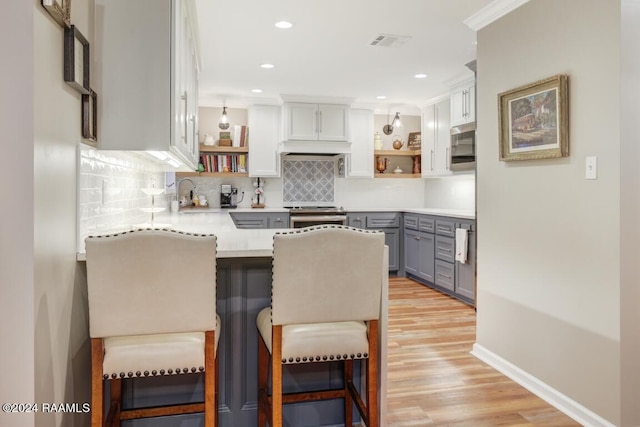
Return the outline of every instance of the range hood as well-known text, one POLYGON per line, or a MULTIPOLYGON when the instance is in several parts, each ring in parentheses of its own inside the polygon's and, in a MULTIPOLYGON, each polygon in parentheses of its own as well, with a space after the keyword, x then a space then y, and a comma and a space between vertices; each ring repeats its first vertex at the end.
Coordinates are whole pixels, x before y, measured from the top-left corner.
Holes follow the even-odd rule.
POLYGON ((283 155, 298 154, 332 156, 342 155, 351 153, 351 142, 343 141, 310 141, 288 140, 280 142, 278 149, 279 153, 283 155))

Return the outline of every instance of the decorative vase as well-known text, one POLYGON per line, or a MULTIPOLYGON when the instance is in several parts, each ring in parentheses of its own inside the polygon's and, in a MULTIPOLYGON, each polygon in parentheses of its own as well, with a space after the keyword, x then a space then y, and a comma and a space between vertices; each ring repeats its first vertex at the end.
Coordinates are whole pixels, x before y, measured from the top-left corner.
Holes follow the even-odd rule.
POLYGON ((415 174, 420 174, 421 172, 421 160, 420 156, 415 156, 413 159, 413 168, 412 173, 415 174))
POLYGON ((374 150, 382 150, 383 147, 382 138, 378 131, 374 136, 374 150))
POLYGON ((384 173, 388 166, 388 158, 379 156, 376 159, 376 170, 380 173, 384 173))

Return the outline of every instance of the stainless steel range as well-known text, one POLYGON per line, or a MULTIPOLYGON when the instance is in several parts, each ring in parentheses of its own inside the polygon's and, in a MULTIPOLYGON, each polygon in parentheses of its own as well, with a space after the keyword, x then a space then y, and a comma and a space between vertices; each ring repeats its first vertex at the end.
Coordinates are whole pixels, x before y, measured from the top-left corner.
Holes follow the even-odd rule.
POLYGON ((298 207, 293 207, 289 209, 290 217, 290 228, 301 228, 315 225, 330 224, 346 225, 347 221, 346 211, 341 207, 329 207, 302 206, 298 207))

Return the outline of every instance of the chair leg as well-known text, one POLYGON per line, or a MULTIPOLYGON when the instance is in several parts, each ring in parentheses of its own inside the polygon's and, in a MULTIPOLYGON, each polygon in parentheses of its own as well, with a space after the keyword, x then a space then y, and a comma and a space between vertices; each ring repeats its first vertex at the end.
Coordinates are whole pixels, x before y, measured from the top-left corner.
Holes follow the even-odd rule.
POLYGON ((219 372, 218 353, 216 348, 215 361, 214 360, 215 365, 215 386, 214 407, 215 423, 215 427, 219 427, 219 396, 218 392, 219 372))
POLYGON ((366 381, 367 385, 367 403, 368 423, 367 427, 378 427, 379 423, 378 404, 378 320, 370 320, 368 326, 368 333, 369 351, 367 363, 366 381))
POLYGON ((109 410, 107 417, 106 423, 108 427, 120 427, 121 419, 120 419, 122 400, 122 379, 119 378, 110 380, 110 387, 109 410))
POLYGON ((103 392, 104 388, 103 379, 103 356, 104 352, 103 341, 101 338, 92 338, 91 341, 92 354, 91 358, 92 366, 92 375, 91 379, 92 385, 92 400, 91 423, 91 427, 102 427, 104 414, 103 407, 103 392))
POLYGON ((258 334, 258 427, 266 427, 267 420, 266 417, 266 410, 264 406, 266 403, 266 397, 268 388, 269 353, 265 343, 260 334, 258 334))
POLYGON ((353 360, 344 360, 344 391, 345 395, 344 399, 345 427, 351 427, 353 424, 353 399, 350 392, 349 387, 349 382, 353 381, 353 360))
POLYGON ((272 427, 282 427, 283 423, 282 415, 282 325, 272 325, 272 356, 271 360, 272 370, 272 396, 271 400, 272 410, 272 419, 270 425, 272 427))
POLYGON ((217 385, 216 370, 215 341, 215 331, 205 331, 205 369, 204 373, 205 377, 204 383, 205 395, 205 427, 215 427, 215 412, 217 412, 217 407, 215 406, 217 385))

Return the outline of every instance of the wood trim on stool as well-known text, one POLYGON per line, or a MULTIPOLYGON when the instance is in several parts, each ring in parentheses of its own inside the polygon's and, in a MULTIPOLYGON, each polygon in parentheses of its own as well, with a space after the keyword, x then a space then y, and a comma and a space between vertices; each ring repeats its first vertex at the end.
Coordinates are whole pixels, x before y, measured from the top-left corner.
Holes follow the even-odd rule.
MULTIPOLYGON (((367 327, 368 335, 368 358, 360 359, 366 362, 366 389, 359 393, 353 383, 353 360, 349 359, 344 360, 344 388, 282 394, 282 325, 272 325, 272 354, 270 359, 269 351, 262 336, 258 333, 258 427, 266 427, 268 419, 270 427, 282 427, 282 404, 343 398, 345 406, 345 426, 353 425, 353 405, 355 404, 365 425, 369 427, 378 427, 379 423, 378 406, 378 355, 378 320, 370 320, 367 327), (269 365, 271 367, 272 395, 268 395, 268 381, 269 365), (361 395, 366 395, 366 405, 361 395)), ((311 361, 306 363, 323 363, 311 361)))
POLYGON ((272 394, 271 401, 271 420, 270 427, 282 427, 283 420, 282 419, 282 334, 282 325, 272 325, 272 394))
POLYGON ((103 366, 104 344, 102 338, 91 338, 91 363, 92 367, 91 380, 92 396, 91 419, 91 427, 102 427, 104 414, 103 411, 103 392, 104 388, 103 379, 103 366))
POLYGON ((216 373, 217 359, 215 349, 215 331, 205 331, 205 357, 204 388, 205 398, 204 409, 205 427, 217 427, 216 416, 214 415, 218 412, 217 403, 217 382, 216 373))
POLYGON ((205 354, 204 391, 205 403, 183 404, 125 410, 121 410, 122 384, 121 378, 103 380, 104 342, 102 338, 91 338, 92 356, 92 400, 91 427, 120 427, 120 420, 125 420, 204 412, 205 427, 217 427, 218 423, 217 389, 218 369, 218 363, 215 345, 215 331, 205 331, 205 354), (104 381, 110 381, 109 411, 105 421, 104 406, 104 381))

